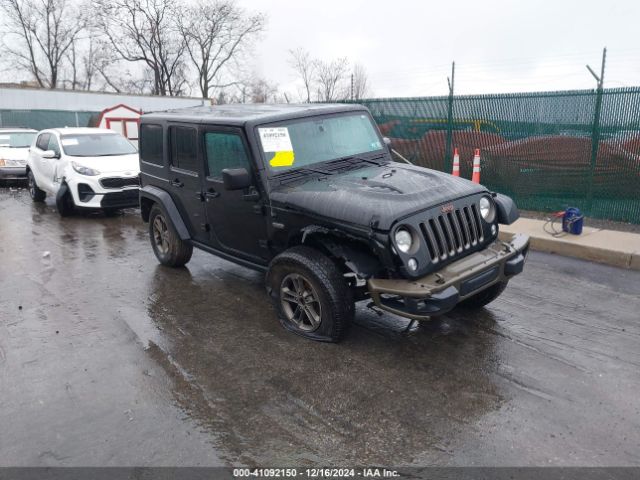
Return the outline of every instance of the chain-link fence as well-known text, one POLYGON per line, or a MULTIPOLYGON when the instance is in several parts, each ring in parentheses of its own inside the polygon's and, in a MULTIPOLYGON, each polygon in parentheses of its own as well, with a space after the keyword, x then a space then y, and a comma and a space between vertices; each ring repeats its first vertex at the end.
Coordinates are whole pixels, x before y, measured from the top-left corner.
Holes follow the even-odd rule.
POLYGON ((493 190, 511 195, 522 210, 557 211, 569 206, 576 206, 592 217, 640 223, 640 87, 615 89, 472 96, 376 99, 359 101, 369 108, 384 134, 392 139, 394 149, 418 165, 451 172, 453 148, 457 148, 460 154, 462 177, 471 178, 473 152, 475 148, 481 149, 482 171, 481 182, 493 190))

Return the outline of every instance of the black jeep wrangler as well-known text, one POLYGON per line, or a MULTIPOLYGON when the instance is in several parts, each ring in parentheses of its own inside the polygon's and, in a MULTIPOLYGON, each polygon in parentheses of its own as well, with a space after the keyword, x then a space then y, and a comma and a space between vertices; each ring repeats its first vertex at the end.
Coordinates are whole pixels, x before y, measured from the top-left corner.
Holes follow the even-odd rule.
POLYGON ((436 171, 393 161, 387 139, 382 138, 366 107, 354 105, 232 105, 179 110, 142 115, 140 128, 141 214, 148 224, 153 252, 164 266, 181 267, 190 260, 194 246, 247 267, 266 272, 266 286, 285 328, 314 340, 339 341, 354 316, 354 302, 366 300, 379 309, 412 319, 422 319, 446 313, 460 303, 472 308, 486 305, 501 294, 510 278, 522 271, 528 249, 529 237, 517 235, 508 243, 498 240, 498 224, 511 224, 519 215, 511 198, 490 192, 480 185, 436 171))

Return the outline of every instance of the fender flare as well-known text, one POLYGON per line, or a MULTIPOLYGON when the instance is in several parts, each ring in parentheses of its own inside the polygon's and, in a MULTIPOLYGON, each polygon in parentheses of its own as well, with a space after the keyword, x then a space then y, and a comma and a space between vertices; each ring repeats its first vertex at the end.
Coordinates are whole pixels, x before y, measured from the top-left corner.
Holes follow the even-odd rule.
MULTIPOLYGON (((181 240, 190 240, 191 237, 187 228, 171 196, 165 191, 159 188, 152 186, 145 186, 140 189, 140 204, 143 205, 143 199, 147 199, 159 205, 160 207, 169 218, 177 232, 181 240)), ((148 215, 145 219, 145 215, 143 211, 143 220, 148 221, 148 215)))

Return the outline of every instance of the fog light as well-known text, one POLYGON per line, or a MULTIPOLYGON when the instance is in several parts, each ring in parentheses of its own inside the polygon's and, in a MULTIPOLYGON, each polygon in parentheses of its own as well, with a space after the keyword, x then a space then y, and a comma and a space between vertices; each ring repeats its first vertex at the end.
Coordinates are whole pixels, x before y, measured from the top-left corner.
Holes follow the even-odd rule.
POLYGON ((410 258, 407 263, 408 266, 410 270, 414 271, 417 270, 418 266, 418 263, 416 259, 414 258, 410 258))
POLYGON ((497 232, 497 229, 495 224, 492 224, 491 227, 491 232, 492 236, 495 236, 497 232))

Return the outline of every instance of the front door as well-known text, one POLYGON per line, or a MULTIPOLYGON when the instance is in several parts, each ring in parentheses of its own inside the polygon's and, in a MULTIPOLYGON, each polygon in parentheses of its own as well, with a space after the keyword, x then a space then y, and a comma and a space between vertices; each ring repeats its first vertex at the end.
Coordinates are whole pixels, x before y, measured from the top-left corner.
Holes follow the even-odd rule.
POLYGON ((43 133, 38 136, 35 147, 31 150, 30 154, 32 159, 32 167, 35 178, 40 188, 52 193, 56 193, 53 190, 53 181, 54 163, 58 160, 45 158, 41 155, 49 149, 50 138, 54 136, 49 133, 43 133))
POLYGON ((202 184, 203 168, 198 150, 197 133, 197 127, 190 125, 171 125, 168 130, 169 140, 169 180, 170 186, 169 191, 188 229, 192 239, 203 242, 207 242, 209 235, 207 229, 202 192, 202 184))
POLYGON ((201 132, 202 139, 201 143, 207 172, 204 185, 205 206, 213 246, 229 253, 257 263, 265 264, 269 258, 266 241, 266 218, 263 212, 262 203, 258 188, 257 179, 254 174, 254 186, 244 190, 226 190, 222 180, 222 169, 244 168, 252 174, 255 170, 252 166, 246 143, 240 129, 219 129, 203 128, 201 132))

